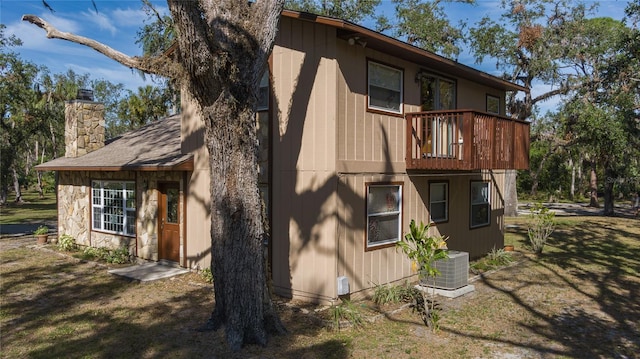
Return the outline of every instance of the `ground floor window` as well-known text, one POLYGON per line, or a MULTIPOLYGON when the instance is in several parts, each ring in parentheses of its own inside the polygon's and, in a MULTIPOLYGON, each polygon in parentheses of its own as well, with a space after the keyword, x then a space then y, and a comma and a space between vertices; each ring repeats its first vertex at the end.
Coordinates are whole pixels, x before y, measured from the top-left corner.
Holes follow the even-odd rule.
POLYGON ((471 202, 470 225, 471 228, 485 226, 490 224, 490 190, 488 182, 471 182, 471 202))
POLYGON ((136 204, 135 191, 135 182, 131 181, 92 181, 92 229, 112 233, 126 235, 135 235, 136 204))
POLYGON ((448 221, 448 182, 430 182, 429 187, 429 209, 431 221, 435 223, 448 221))
POLYGON ((402 233, 402 183, 367 184, 366 202, 367 218, 366 245, 366 249, 369 250, 391 245, 400 240, 402 233))

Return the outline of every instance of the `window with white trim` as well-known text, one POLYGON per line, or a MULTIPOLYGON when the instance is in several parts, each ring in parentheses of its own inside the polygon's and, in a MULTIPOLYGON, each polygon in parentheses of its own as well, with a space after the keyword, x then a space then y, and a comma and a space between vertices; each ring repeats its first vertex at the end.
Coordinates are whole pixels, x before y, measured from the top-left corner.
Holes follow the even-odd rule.
POLYGON ((448 182, 430 182, 429 187, 430 187, 429 198, 429 210, 431 221, 435 223, 448 221, 448 182))
POLYGON ((131 181, 92 181, 92 229, 94 230, 125 235, 136 235, 136 211, 135 182, 131 181))
POLYGON ((269 71, 267 68, 264 72, 261 78, 259 86, 258 99, 256 111, 263 111, 268 110, 269 106, 269 97, 270 93, 269 82, 269 71))
POLYGON ((367 184, 367 222, 366 245, 367 249, 373 249, 398 242, 401 238, 402 232, 402 184, 367 184))
POLYGON ((403 88, 403 71, 398 69, 377 63, 372 61, 368 61, 368 108, 371 109, 395 113, 402 114, 403 88))
POLYGON ((490 225, 490 214, 491 210, 490 199, 490 188, 488 182, 471 182, 471 199, 470 222, 470 227, 472 228, 490 225))

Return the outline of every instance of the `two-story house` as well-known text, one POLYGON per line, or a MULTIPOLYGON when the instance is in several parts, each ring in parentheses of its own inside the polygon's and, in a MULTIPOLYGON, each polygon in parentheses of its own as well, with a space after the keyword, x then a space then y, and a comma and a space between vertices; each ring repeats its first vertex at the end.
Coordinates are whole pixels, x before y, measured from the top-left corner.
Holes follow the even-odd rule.
MULTIPOLYGON (((280 295, 316 301, 334 301, 337 297, 337 277, 347 277, 351 293, 362 292, 376 285, 415 277, 408 260, 394 245, 407 232, 410 219, 432 223, 432 232, 449 237, 448 247, 478 257, 503 246, 504 171, 528 168, 529 124, 505 117, 505 93, 529 90, 522 87, 357 25, 338 19, 284 10, 277 39, 263 82, 257 116, 261 149, 260 182, 270 224, 268 250, 274 289, 280 295)), ((104 145, 99 103, 79 100, 67 104, 67 156, 41 165, 40 170, 58 170, 59 234, 71 234, 79 244, 105 247, 127 246, 136 257, 154 261, 167 260, 188 268, 206 268, 210 266, 209 201, 209 160, 203 141, 204 126, 185 97, 182 113, 141 128, 104 145)))

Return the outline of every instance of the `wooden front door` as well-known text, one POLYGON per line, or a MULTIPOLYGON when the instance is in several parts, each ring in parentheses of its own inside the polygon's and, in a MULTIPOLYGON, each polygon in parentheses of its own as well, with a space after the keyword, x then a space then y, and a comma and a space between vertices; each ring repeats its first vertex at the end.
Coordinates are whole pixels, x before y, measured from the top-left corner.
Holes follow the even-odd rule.
POLYGON ((163 259, 172 261, 179 262, 180 258, 180 219, 181 215, 179 183, 161 183, 159 187, 160 191, 159 202, 159 215, 160 213, 159 224, 160 228, 159 233, 159 259, 163 259))

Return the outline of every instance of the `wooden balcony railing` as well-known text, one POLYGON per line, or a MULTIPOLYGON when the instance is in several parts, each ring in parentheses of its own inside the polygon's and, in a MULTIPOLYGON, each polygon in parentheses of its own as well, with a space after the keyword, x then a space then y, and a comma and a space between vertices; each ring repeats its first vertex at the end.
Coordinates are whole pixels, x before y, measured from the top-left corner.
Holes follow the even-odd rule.
POLYGON ((446 110, 415 113, 406 113, 407 131, 406 166, 407 170, 441 170, 464 171, 486 169, 529 169, 529 153, 530 133, 529 123, 495 115, 469 110, 446 110))

